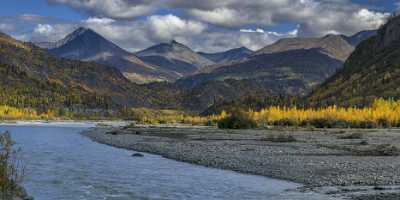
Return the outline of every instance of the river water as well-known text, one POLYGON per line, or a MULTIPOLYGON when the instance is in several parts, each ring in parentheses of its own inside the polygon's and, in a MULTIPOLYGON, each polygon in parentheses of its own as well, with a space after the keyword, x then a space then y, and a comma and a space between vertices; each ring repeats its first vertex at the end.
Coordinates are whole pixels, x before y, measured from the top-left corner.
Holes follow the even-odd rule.
POLYGON ((131 156, 133 152, 96 143, 80 135, 79 132, 96 124, 92 123, 23 123, 21 124, 0 124, 0 132, 8 130, 17 144, 22 150, 21 154, 26 167, 26 176, 24 185, 30 195, 37 200, 136 200, 171 199, 210 200, 217 199, 240 200, 285 200, 294 199, 298 200, 327 199, 327 197, 312 193, 302 193, 291 191, 301 186, 297 184, 258 176, 243 174, 224 170, 212 169, 171 160, 155 155, 146 154, 141 158, 136 158, 131 156))

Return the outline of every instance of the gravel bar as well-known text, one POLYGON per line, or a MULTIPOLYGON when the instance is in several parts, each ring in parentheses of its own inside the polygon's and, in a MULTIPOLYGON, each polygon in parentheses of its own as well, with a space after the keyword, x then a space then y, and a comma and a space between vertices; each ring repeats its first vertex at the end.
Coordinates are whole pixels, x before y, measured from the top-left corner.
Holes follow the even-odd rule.
MULTIPOLYGON (((366 199, 392 199, 396 195, 400 200, 400 187, 394 187, 400 184, 400 157, 396 154, 398 149, 396 145, 400 144, 400 130, 396 129, 388 130, 369 130, 351 129, 341 130, 337 129, 319 130, 294 129, 254 130, 223 130, 207 127, 192 127, 138 126, 131 128, 111 128, 101 127, 89 129, 82 134, 97 142, 131 150, 161 155, 167 158, 205 166, 230 170, 292 181, 303 184, 309 189, 324 191, 326 193, 337 193, 356 194, 366 199), (367 186, 371 189, 359 189, 367 186), (384 190, 390 185, 391 190, 384 190), (383 146, 385 150, 380 150, 383 146)), ((356 199, 360 197, 352 197, 356 199)))

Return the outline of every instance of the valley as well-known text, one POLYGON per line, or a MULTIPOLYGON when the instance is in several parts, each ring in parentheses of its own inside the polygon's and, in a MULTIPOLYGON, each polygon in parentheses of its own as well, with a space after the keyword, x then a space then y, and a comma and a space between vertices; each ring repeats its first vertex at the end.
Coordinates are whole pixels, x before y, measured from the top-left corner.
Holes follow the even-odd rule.
MULTIPOLYGON (((81 27, 54 44, 46 44, 42 50, 33 44, 21 42, 3 34, 2 39, 3 71, 7 71, 2 87, 4 92, 1 97, 3 104, 20 108, 29 107, 43 111, 52 110, 58 113, 69 112, 96 113, 96 110, 119 110, 125 107, 141 107, 183 110, 190 112, 202 112, 217 102, 232 101, 255 95, 261 98, 267 98, 285 95, 303 97, 342 67, 343 61, 354 50, 354 36, 361 42, 364 35, 369 36, 371 34, 357 34, 351 37, 329 35, 323 38, 295 39, 284 39, 255 52, 244 48, 240 48, 217 53, 198 53, 176 41, 157 45, 136 53, 131 53, 119 47, 92 30, 81 27), (18 79, 24 79, 19 85, 8 86, 7 82, 18 79), (33 82, 41 84, 45 93, 39 92, 38 87, 32 87, 33 82), (35 66, 28 66, 34 59, 41 71, 37 71, 35 66), (25 86, 31 84, 22 91, 21 87, 25 86), (64 66, 71 67, 68 72, 64 66)), ((105 115, 103 111, 96 114, 105 115)))
POLYGON ((40 200, 103 199, 111 200, 152 199, 220 199, 345 200, 394 200, 400 197, 400 134, 400 14, 377 1, 369 1, 368 5, 357 1, 293 1, 294 8, 285 1, 240 2, 232 1, 205 2, 183 1, 86 1, 38 0, 39 4, 26 6, 18 12, 33 6, 38 13, 55 9, 45 15, 27 14, 0 19, 0 199, 32 200, 31 195, 40 200), (61 20, 50 17, 55 13, 63 15, 66 19, 61 20), (21 180, 24 175, 25 159, 28 171, 27 180, 21 180))

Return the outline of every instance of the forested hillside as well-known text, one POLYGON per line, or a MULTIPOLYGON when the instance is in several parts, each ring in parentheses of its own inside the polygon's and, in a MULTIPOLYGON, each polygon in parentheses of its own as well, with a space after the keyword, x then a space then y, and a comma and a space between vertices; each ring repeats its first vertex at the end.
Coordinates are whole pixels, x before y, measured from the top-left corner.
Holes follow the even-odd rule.
POLYGON ((315 105, 321 105, 334 104, 350 106, 355 105, 363 105, 372 103, 374 99, 379 97, 390 98, 400 98, 400 90, 399 86, 400 82, 400 16, 391 18, 386 25, 379 29, 377 35, 363 42, 357 47, 355 51, 345 63, 344 68, 323 84, 313 92, 309 99, 315 105))
POLYGON ((30 107, 45 110, 50 108, 89 109, 98 109, 119 108, 127 106, 155 106, 176 107, 175 92, 166 92, 161 88, 156 88, 150 91, 147 86, 141 86, 132 83, 123 76, 117 69, 110 67, 88 62, 73 61, 69 60, 56 58, 45 51, 29 43, 24 43, 16 40, 4 34, 0 34, 0 104, 18 107, 30 107))

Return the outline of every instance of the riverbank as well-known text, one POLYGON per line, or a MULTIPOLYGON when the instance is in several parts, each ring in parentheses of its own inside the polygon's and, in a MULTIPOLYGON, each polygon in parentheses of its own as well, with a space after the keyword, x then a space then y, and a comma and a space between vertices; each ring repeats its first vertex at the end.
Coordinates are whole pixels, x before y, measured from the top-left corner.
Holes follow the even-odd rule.
POLYGON ((28 195, 28 194, 25 189, 26 188, 20 187, 18 190, 18 194, 16 198, 13 199, 16 200, 34 200, 34 197, 28 195))
POLYGON ((400 182, 400 158, 395 145, 400 144, 400 130, 359 130, 355 129, 343 130, 334 129, 328 130, 223 130, 207 127, 154 127, 138 127, 125 129, 107 128, 94 128, 82 133, 86 136, 98 142, 122 148, 162 155, 168 158, 201 165, 282 179, 304 184, 305 188, 331 194, 345 194, 349 196, 356 196, 368 194, 372 200, 372 195, 383 193, 398 193, 400 182))

